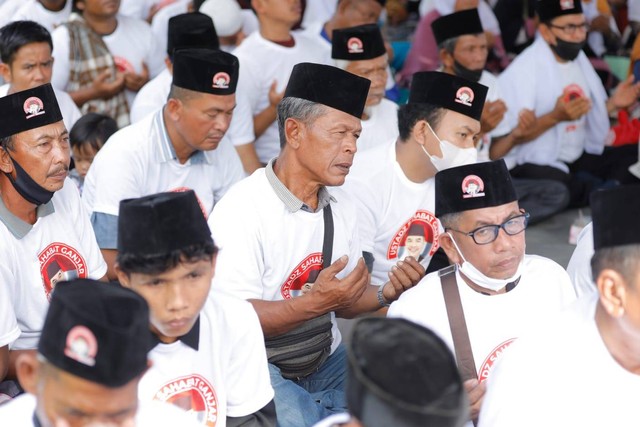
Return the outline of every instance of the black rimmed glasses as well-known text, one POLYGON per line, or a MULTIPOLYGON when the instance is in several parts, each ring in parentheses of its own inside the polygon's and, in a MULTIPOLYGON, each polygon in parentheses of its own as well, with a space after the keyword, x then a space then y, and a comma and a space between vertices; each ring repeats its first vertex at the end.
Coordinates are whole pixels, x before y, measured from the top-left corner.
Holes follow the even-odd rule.
POLYGON ((522 214, 510 218, 501 224, 487 225, 479 227, 469 232, 449 228, 446 230, 450 230, 472 237, 475 243, 479 245, 483 245, 491 243, 497 239, 500 229, 503 229, 506 234, 510 236, 517 235, 526 229, 530 215, 529 213, 521 210, 522 214))
POLYGON ((580 24, 567 24, 562 26, 551 24, 552 23, 547 24, 549 27, 558 29, 567 35, 572 36, 577 30, 581 30, 585 32, 589 31, 590 27, 588 23, 585 22, 580 24))

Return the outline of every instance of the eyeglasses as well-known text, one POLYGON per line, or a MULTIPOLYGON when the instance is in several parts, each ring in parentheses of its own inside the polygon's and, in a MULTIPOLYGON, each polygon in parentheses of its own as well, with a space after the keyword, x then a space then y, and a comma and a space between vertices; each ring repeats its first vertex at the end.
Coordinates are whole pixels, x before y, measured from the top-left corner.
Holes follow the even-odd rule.
POLYGON ((567 35, 573 35, 577 30, 581 30, 585 32, 589 31, 590 27, 588 23, 585 22, 581 24, 569 24, 562 26, 555 25, 550 23, 546 25, 550 26, 549 27, 558 29, 562 31, 567 35))
POLYGON ((521 214, 510 218, 501 224, 483 226, 469 232, 448 228, 450 230, 472 237, 475 243, 479 245, 483 245, 491 243, 497 239, 500 229, 503 229, 506 234, 510 236, 517 235, 526 229, 530 215, 526 211, 521 214))

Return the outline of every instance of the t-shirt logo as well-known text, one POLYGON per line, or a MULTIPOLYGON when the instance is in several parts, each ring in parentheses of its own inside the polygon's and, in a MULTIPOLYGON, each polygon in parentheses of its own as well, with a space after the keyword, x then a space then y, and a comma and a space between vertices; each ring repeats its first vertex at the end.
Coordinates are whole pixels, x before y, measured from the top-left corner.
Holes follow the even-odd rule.
POLYGON ((37 97, 30 97, 23 103, 23 108, 26 115, 26 120, 31 118, 45 113, 43 103, 41 99, 37 97))
POLYGON ((308 292, 311 288, 322 268, 323 260, 322 253, 313 253, 304 258, 304 260, 297 265, 290 274, 287 279, 281 287, 281 294, 284 299, 290 299, 308 292))
POLYGON ((203 425, 210 427, 215 427, 218 419, 218 401, 217 396, 213 387, 205 378, 197 374, 190 375, 181 377, 168 382, 154 395, 154 400, 160 401, 172 404, 184 410, 194 416, 195 419, 203 425))
POLYGON ((70 329, 66 338, 66 346, 64 352, 66 356, 88 366, 95 366, 95 357, 98 351, 98 343, 92 331, 88 328, 82 325, 78 325, 70 329))
POLYGON ((463 198, 485 197, 484 188, 484 183, 482 179, 476 175, 469 175, 464 178, 462 184, 463 198))
POLYGON ((362 53, 363 51, 363 43, 360 38, 354 37, 352 37, 348 39, 347 45, 348 53, 362 53))
POLYGON ((426 210, 418 210, 408 221, 404 223, 396 233, 390 243, 387 252, 387 259, 397 259, 402 260, 408 256, 412 256, 419 261, 432 256, 439 247, 438 240, 439 233, 438 222, 434 214, 426 210))
POLYGON ((474 98, 474 93, 472 89, 466 86, 464 87, 459 88, 456 94, 455 102, 457 102, 470 107, 474 98))
POLYGON ((574 0, 561 0, 560 3, 561 10, 567 10, 572 9, 575 7, 574 4, 574 0))
POLYGON ((58 282, 62 281, 66 281, 78 278, 87 278, 87 266, 86 262, 80 253, 74 248, 64 243, 58 242, 54 242, 47 246, 38 256, 40 264, 40 270, 44 288, 47 298, 50 299, 50 294, 58 282))
POLYGON ((219 72, 214 75, 212 82, 212 86, 213 88, 222 89, 228 89, 231 79, 231 77, 225 72, 219 72))
POLYGON ((480 367, 478 380, 481 382, 487 379, 496 362, 501 356, 504 351, 517 339, 515 338, 510 338, 497 346, 487 357, 483 362, 480 367))
POLYGON ((135 73, 135 69, 131 63, 125 58, 124 57, 115 56, 114 61, 117 71, 121 73, 135 73))

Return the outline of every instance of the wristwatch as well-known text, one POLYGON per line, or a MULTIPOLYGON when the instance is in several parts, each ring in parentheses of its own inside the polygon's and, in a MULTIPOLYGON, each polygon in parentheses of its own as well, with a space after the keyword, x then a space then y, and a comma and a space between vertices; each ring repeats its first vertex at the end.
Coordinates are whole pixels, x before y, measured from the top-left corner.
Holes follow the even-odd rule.
POLYGON ((377 292, 377 298, 379 303, 381 307, 389 307, 391 304, 387 302, 386 301, 383 295, 383 291, 385 284, 381 285, 380 285, 377 292))

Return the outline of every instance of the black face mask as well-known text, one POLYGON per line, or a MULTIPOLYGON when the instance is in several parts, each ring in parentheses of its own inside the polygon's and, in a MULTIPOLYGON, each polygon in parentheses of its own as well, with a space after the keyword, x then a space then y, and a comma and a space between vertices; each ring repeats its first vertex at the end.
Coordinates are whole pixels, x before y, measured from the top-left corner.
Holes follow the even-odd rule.
POLYGON ((550 45, 551 49, 562 59, 566 61, 571 61, 575 60, 584 46, 586 41, 575 43, 577 42, 569 42, 561 39, 556 36, 556 45, 550 45))
POLYGON ((42 187, 34 181, 18 163, 9 155, 13 163, 16 170, 16 180, 9 173, 5 173, 16 191, 26 200, 31 203, 39 206, 48 203, 55 193, 51 192, 42 187))
POLYGON ((477 70, 472 70, 465 67, 454 59, 453 70, 456 75, 463 78, 474 82, 478 82, 482 75, 483 69, 477 70))

